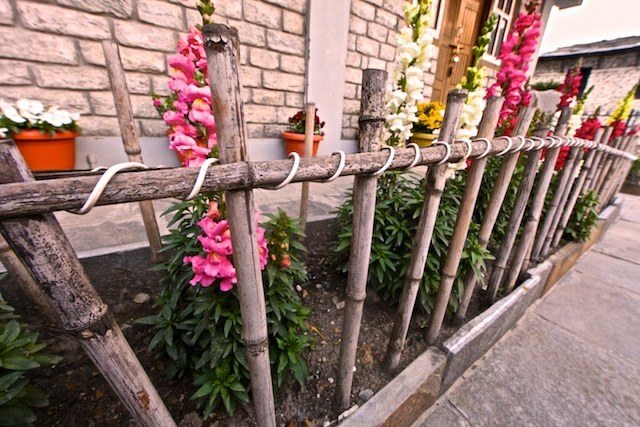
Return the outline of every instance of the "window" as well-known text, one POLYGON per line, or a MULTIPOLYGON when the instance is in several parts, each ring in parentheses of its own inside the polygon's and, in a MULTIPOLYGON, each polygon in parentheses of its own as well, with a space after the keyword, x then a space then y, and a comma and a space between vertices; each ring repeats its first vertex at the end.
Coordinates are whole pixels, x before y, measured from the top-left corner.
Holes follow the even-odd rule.
POLYGON ((494 0, 491 9, 492 13, 496 13, 498 17, 498 22, 491 36, 491 40, 489 44, 487 52, 489 56, 497 57, 500 51, 501 46, 508 33, 511 23, 516 1, 514 0, 494 0))
POLYGON ((579 92, 579 96, 581 96, 587 88, 588 81, 591 73, 592 71, 592 67, 580 67, 580 72, 582 76, 579 92))
POLYGON ((434 32, 434 36, 437 38, 440 32, 441 27, 444 14, 444 10, 445 0, 434 0, 431 5, 431 16, 429 26, 434 32))
POLYGON ((640 99, 640 84, 638 84, 638 86, 636 88, 634 99, 640 99))

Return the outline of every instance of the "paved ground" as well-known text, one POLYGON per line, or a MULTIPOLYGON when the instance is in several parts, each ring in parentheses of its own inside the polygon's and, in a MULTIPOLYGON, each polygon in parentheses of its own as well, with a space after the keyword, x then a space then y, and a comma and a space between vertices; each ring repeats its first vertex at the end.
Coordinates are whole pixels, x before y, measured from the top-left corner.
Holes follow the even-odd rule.
POLYGON ((621 220, 611 228, 605 236, 548 295, 531 308, 514 329, 509 333, 482 359, 467 371, 463 376, 414 426, 453 426, 457 425, 508 426, 533 425, 539 426, 640 425, 640 288, 640 197, 624 195, 625 201, 621 220))

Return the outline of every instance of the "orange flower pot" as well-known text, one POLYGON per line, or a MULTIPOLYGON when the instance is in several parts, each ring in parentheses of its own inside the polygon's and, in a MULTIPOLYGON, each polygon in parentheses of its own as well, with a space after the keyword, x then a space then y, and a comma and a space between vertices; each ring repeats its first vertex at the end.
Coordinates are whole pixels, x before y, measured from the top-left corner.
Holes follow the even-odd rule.
MULTIPOLYGON (((304 156, 304 145, 305 135, 303 134, 284 131, 282 134, 284 141, 285 145, 285 149, 287 153, 296 152, 302 157, 304 156)), ((312 155, 316 157, 319 145, 319 144, 323 139, 323 135, 319 135, 315 134, 313 138, 313 144, 312 155)))
POLYGON ((30 169, 34 171, 69 170, 74 169, 75 163, 75 140, 77 133, 72 131, 64 130, 56 131, 53 135, 36 130, 23 130, 11 136, 15 142, 30 169))

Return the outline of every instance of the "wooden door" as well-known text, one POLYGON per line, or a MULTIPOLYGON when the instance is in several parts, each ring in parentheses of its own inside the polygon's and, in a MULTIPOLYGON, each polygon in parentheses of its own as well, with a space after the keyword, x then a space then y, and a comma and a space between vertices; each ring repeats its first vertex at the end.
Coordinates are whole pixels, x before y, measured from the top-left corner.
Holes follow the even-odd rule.
POLYGON ((446 94, 459 83, 472 59, 471 49, 476 42, 484 15, 484 0, 448 0, 445 7, 446 11, 444 16, 442 28, 438 43, 439 49, 431 99, 445 102, 446 94))

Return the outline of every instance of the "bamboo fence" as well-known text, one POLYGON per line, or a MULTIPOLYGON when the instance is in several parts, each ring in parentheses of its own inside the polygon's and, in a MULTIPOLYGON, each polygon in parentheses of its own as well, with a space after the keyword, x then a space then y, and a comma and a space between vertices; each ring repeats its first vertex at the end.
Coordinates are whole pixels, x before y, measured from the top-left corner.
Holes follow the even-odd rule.
MULTIPOLYGON (((89 280, 51 211, 80 209, 91 198, 97 206, 166 198, 183 198, 194 191, 210 192, 225 191, 237 272, 244 341, 248 357, 255 417, 260 426, 276 425, 269 359, 264 293, 256 243, 253 190, 290 182, 322 181, 337 175, 355 175, 353 231, 335 396, 336 407, 343 410, 351 406, 353 379, 366 287, 375 212, 377 176, 385 170, 400 170, 426 164, 426 196, 401 300, 383 366, 393 372, 399 364, 420 281, 424 271, 448 163, 472 160, 461 204, 425 339, 431 344, 437 341, 461 258, 488 156, 501 156, 502 164, 480 231, 480 243, 486 249, 521 152, 526 155, 525 168, 506 234, 489 277, 487 297, 492 301, 505 281, 507 291, 513 288, 524 269, 557 246, 579 196, 592 189, 597 191, 603 208, 613 198, 636 157, 625 150, 633 150, 638 137, 620 137, 608 146, 610 128, 598 135, 604 143, 563 137, 570 111, 564 111, 554 136, 546 137, 547 129, 538 129, 537 137, 525 138, 533 113, 533 107, 521 111, 514 138, 493 137, 502 98, 489 99, 476 140, 459 142, 454 139, 466 95, 464 91, 450 92, 439 143, 427 148, 381 148, 384 119, 384 94, 386 71, 364 70, 360 120, 359 153, 347 155, 342 162, 331 156, 286 160, 254 162, 249 159, 241 92, 238 32, 224 25, 211 24, 204 27, 210 81, 218 82, 212 86, 212 105, 216 120, 221 164, 211 168, 162 168, 119 172, 105 184, 109 172, 48 174, 35 181, 12 140, 0 140, 0 231, 19 260, 24 280, 32 279, 46 295, 46 303, 53 306, 65 329, 76 338, 139 424, 147 426, 171 426, 175 424, 165 406, 107 308, 89 280), (542 228, 538 224, 558 153, 562 146, 573 147, 542 228), (526 220, 524 214, 537 177, 536 191, 526 220), (545 162, 538 173, 541 150, 546 150, 545 162)), ((477 287, 475 278, 466 271, 464 290, 455 318, 465 319, 467 308, 477 287)), ((126 113, 126 88, 119 87, 119 103, 126 113)), ((130 115, 122 114, 121 129, 132 128, 130 115)), ((113 64, 118 52, 105 43, 105 49, 113 64)))

